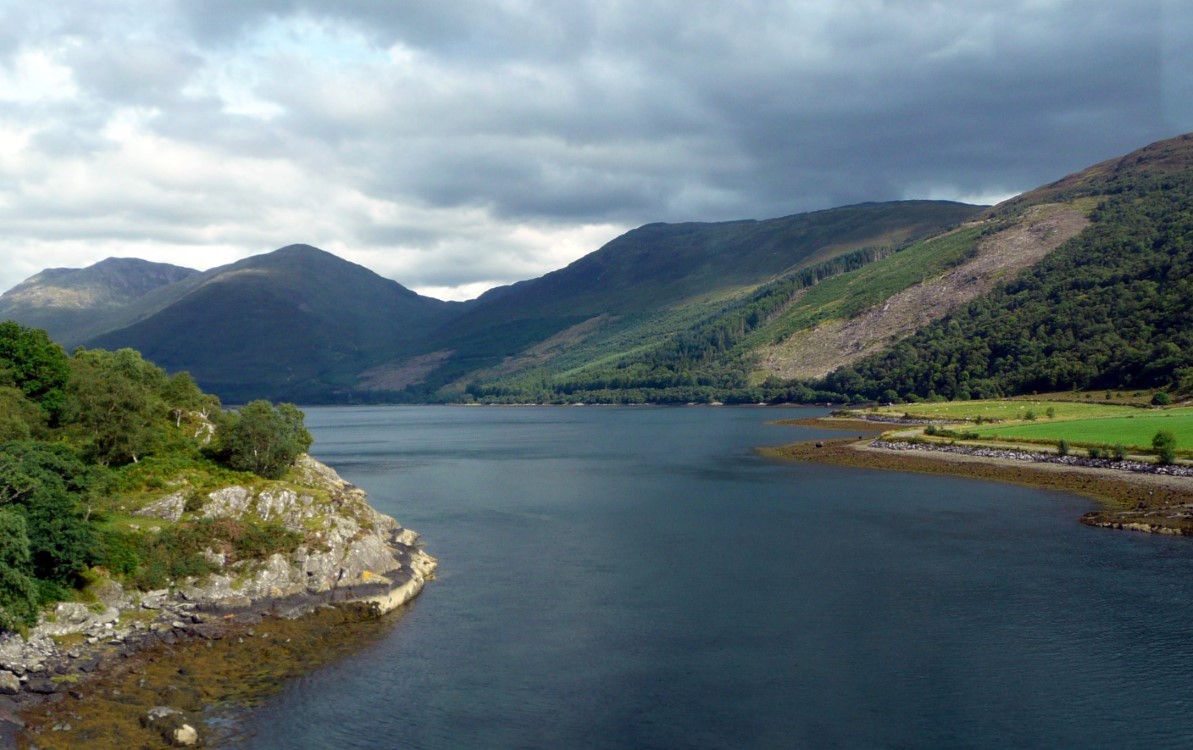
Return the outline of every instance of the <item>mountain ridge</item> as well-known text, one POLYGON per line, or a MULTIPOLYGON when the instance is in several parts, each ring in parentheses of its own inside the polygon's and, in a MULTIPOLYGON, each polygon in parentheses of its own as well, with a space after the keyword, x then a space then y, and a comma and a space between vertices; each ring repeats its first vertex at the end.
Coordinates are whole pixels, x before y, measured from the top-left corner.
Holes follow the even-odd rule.
MULTIPOLYGON (((1189 133, 1089 167, 993 206, 981 207, 942 201, 864 203, 773 219, 643 224, 555 272, 494 289, 466 303, 436 301, 310 245, 293 245, 150 288, 110 309, 92 309, 101 332, 84 340, 86 346, 133 347, 169 369, 189 369, 203 386, 229 400, 266 397, 315 402, 390 401, 494 401, 501 402, 793 400, 849 396, 851 367, 941 324, 966 306, 980 303, 1058 253, 1071 253, 1100 222, 1129 222, 1130 209, 1115 196, 1145 194, 1153 213, 1184 202, 1185 176, 1193 173, 1193 135, 1189 133)), ((52 281, 65 271, 50 269, 22 284, 28 292, 36 278, 52 281)), ((16 308, 5 293, 0 310, 16 308)))

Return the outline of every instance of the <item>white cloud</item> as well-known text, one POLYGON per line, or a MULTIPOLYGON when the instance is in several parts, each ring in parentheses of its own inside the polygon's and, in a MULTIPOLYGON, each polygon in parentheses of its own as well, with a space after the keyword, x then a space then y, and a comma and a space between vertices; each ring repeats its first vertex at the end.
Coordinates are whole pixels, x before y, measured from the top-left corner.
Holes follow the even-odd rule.
POLYGON ((63 0, 5 10, 0 45, 0 290, 46 266, 87 265, 110 255, 131 255, 205 268, 299 241, 317 245, 434 296, 456 298, 558 268, 641 222, 769 217, 867 200, 930 197, 991 201, 1193 126, 1179 71, 1191 16, 1180 4, 1013 0, 950 4, 918 0, 829 4, 810 0, 640 4, 617 0, 335 3, 306 0, 164 2, 63 0))
POLYGON ((43 49, 23 50, 7 65, 0 69, 0 102, 27 104, 46 102, 60 102, 69 100, 77 95, 78 91, 74 81, 71 69, 60 61, 55 51, 43 49))

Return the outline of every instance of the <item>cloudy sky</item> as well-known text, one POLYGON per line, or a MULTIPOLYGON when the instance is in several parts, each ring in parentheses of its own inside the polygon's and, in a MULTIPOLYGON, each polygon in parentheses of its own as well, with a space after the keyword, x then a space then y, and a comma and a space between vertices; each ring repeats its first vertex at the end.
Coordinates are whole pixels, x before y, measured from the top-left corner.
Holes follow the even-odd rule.
POLYGON ((81 267, 110 256, 138 257, 204 269, 299 241, 319 246, 429 295, 457 299, 560 267, 634 226, 649 222, 771 217, 870 200, 935 197, 988 203, 1193 127, 1193 4, 1177 0, 733 0, 203 0, 0 0, 0 291, 48 266, 81 267))

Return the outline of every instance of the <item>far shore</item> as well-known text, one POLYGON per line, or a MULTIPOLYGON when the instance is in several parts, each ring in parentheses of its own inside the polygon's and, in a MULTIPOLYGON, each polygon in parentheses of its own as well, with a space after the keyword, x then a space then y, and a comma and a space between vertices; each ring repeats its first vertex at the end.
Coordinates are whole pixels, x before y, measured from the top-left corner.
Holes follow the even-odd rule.
POLYGON ((1102 507, 1083 516, 1080 522, 1094 526, 1193 536, 1193 479, 1100 468, 1081 467, 925 451, 896 451, 869 446, 874 437, 892 427, 857 419, 831 417, 784 420, 783 424, 849 431, 858 434, 853 438, 804 441, 781 446, 760 448, 759 453, 770 457, 862 468, 941 474, 1014 483, 1047 489, 1076 493, 1097 500, 1102 507))

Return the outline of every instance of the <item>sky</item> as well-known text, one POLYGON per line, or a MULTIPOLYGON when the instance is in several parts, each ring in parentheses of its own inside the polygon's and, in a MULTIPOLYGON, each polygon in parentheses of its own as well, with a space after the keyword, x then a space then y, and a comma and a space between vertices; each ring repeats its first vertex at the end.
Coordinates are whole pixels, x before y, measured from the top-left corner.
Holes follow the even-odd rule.
POLYGON ((150 0, 0 0, 0 291, 47 267, 83 267, 108 257, 133 257, 205 269, 295 243, 313 244, 433 297, 467 300, 494 286, 547 274, 641 223, 767 218, 867 201, 932 198, 991 203, 1193 127, 1193 4, 1178 0, 633 0, 150 0))

